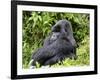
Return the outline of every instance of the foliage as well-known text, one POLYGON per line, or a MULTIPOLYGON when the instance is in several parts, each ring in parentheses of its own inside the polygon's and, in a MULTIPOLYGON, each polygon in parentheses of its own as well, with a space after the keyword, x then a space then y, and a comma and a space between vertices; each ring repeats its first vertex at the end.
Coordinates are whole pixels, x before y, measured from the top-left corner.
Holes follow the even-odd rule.
POLYGON ((89 62, 88 57, 89 59, 89 50, 88 43, 84 44, 83 44, 85 39, 87 43, 90 40, 86 38, 89 34, 89 14, 79 13, 68 13, 52 12, 41 12, 23 11, 23 32, 22 30, 23 38, 23 67, 26 68, 28 67, 28 64, 30 60, 32 53, 33 52, 37 49, 41 47, 42 47, 44 39, 48 36, 51 31, 51 28, 58 20, 65 19, 70 21, 72 25, 74 36, 76 41, 79 46, 77 50, 78 55, 78 59, 73 61, 74 60, 70 60, 69 62, 69 59, 64 61, 63 63, 64 65, 62 66, 66 66, 66 64, 64 63, 70 62, 67 64, 71 65, 88 64, 89 62))

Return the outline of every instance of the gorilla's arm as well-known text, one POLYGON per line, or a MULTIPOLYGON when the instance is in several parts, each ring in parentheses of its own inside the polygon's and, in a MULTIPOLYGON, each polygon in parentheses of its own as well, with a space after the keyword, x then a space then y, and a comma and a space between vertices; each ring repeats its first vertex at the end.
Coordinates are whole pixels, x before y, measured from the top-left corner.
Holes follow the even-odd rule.
POLYGON ((57 55, 56 55, 53 57, 47 60, 44 64, 44 66, 48 65, 52 65, 64 59, 65 58, 64 54, 60 53, 57 55))
POLYGON ((36 66, 36 62, 40 63, 40 65, 42 65, 46 62, 45 61, 51 58, 56 55, 55 50, 48 46, 49 47, 44 48, 46 47, 41 48, 34 53, 33 54, 35 55, 32 55, 33 62, 32 63, 33 66, 36 66))

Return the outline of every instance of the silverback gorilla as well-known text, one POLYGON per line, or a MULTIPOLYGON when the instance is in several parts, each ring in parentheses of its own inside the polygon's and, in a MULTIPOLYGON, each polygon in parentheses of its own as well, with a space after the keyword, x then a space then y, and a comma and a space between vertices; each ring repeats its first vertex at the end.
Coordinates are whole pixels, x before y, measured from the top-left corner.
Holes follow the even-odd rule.
POLYGON ((70 59, 74 58, 75 60, 76 56, 76 42, 73 36, 72 26, 70 22, 66 20, 60 20, 52 27, 51 31, 52 31, 51 33, 44 41, 43 47, 39 49, 35 52, 33 54, 31 60, 31 66, 33 66, 33 68, 36 67, 36 62, 37 62, 42 66, 50 65, 50 66, 54 64, 67 58, 72 58, 70 59))

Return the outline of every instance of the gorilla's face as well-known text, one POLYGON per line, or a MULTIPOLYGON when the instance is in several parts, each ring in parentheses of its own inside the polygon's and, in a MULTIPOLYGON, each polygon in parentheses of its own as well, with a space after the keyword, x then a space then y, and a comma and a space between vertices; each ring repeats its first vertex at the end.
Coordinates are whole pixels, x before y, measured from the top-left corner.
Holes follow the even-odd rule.
POLYGON ((75 46, 76 46, 76 42, 73 36, 73 32, 71 23, 69 21, 65 20, 61 20, 59 21, 53 26, 51 30, 53 31, 51 32, 56 32, 61 34, 59 35, 61 39, 65 39, 69 40, 72 45, 75 46))
POLYGON ((69 21, 65 20, 61 20, 57 22, 52 28, 52 32, 56 32, 62 34, 60 35, 64 35, 62 36, 68 38, 68 36, 72 35, 73 36, 71 25, 71 23, 69 21))

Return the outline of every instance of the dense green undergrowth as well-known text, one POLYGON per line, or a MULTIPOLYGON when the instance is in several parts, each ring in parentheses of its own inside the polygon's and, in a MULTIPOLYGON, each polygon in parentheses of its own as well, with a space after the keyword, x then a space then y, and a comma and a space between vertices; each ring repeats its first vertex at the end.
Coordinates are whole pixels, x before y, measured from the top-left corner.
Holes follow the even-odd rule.
MULTIPOLYGON (((62 19, 65 19, 70 21, 72 25, 74 37, 78 45, 77 50, 77 59, 75 60, 67 59, 62 62, 63 63, 58 63, 50 67, 60 67, 64 66, 62 67, 71 66, 84 66, 89 65, 89 56, 90 58, 89 49, 89 38, 90 40, 89 35, 89 14, 79 13, 62 13, 56 12, 58 13, 54 12, 41 12, 23 11, 23 26, 22 30, 23 29, 22 33, 23 37, 22 48, 23 53, 22 54, 22 62, 23 68, 27 68, 30 66, 28 65, 31 58, 32 53, 38 49, 38 48, 42 47, 44 39, 48 36, 51 31, 51 27, 58 21, 62 19)), ((39 64, 36 65, 39 67, 39 64)))

